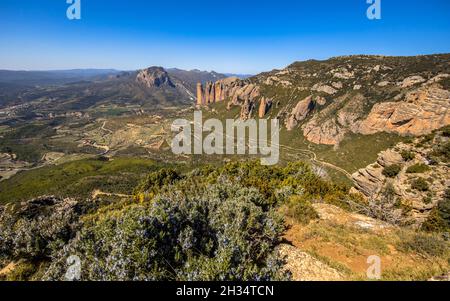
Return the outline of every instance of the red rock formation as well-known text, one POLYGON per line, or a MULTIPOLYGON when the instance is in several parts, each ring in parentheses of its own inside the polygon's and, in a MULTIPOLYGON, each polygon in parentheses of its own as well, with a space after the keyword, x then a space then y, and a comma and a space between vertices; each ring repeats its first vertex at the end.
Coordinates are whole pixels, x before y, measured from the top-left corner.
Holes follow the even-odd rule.
POLYGON ((259 118, 263 118, 267 113, 268 109, 269 110, 272 103, 272 101, 267 99, 264 97, 262 97, 260 101, 260 103, 258 113, 259 118))
MULTIPOLYGON (((226 99, 230 100, 227 106, 229 108, 233 105, 241 106, 241 119, 248 119, 257 105, 257 102, 260 97, 260 89, 257 85, 243 81, 242 81, 236 77, 225 78, 214 83, 208 81, 204 86, 204 87, 197 85, 197 91, 198 99, 200 94, 203 96, 203 101, 201 105, 205 105, 226 100, 226 99)), ((198 101, 197 104, 201 104, 198 101)))
POLYGON ((450 92, 436 87, 422 88, 408 94, 405 100, 400 102, 391 102, 379 103, 374 106, 366 119, 361 123, 359 132, 366 135, 382 131, 396 133, 402 135, 424 135, 430 133, 434 130, 450 124, 450 92))
POLYGON ((286 126, 289 131, 293 129, 300 121, 304 120, 307 116, 314 108, 315 104, 312 98, 312 96, 309 96, 304 99, 298 102, 296 106, 291 113, 286 123, 286 126))
POLYGON ((204 104, 203 92, 203 88, 201 83, 197 83, 197 105, 201 105, 200 106, 204 104))

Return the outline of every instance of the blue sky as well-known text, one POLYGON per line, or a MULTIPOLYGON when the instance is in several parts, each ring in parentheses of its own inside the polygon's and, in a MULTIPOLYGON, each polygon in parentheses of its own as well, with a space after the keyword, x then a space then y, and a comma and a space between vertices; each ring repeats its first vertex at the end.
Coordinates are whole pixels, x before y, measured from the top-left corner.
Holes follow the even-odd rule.
POLYGON ((67 0, 0 0, 0 69, 41 70, 79 68, 114 68, 124 70, 138 69, 153 65, 190 69, 215 70, 220 72, 255 73, 283 67, 297 60, 324 59, 332 56, 352 54, 412 55, 450 52, 450 0, 381 0, 382 20, 371 21, 366 18, 367 0, 293 0, 251 1, 239 0, 216 1, 108 0, 81 0, 82 19, 71 21, 66 18, 67 0))

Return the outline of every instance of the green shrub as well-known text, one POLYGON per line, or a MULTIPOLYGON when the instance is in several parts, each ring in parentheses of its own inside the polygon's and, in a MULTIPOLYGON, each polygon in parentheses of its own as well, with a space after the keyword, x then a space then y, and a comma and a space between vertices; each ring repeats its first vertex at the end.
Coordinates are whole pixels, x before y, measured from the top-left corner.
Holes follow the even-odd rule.
POLYGON ((429 189, 429 185, 427 181, 422 178, 418 178, 414 180, 413 180, 411 184, 411 188, 421 192, 428 191, 429 189))
POLYGON ((65 260, 70 253, 80 256, 82 263, 82 280, 246 280, 280 280, 287 279, 287 274, 283 270, 283 263, 274 249, 285 229, 281 220, 273 210, 265 211, 257 205, 263 197, 257 190, 245 188, 227 182, 204 187, 201 195, 193 195, 189 192, 181 193, 172 186, 172 192, 165 192, 149 202, 138 205, 132 204, 120 210, 110 211, 85 225, 77 239, 56 255, 57 260, 52 263, 44 279, 63 279, 65 271, 65 260))
POLYGON ((292 196, 287 205, 286 215, 290 217, 296 221, 302 224, 308 224, 311 220, 318 219, 319 215, 312 205, 311 202, 300 196, 292 196))
POLYGON ((426 204, 430 204, 432 202, 432 198, 433 196, 431 192, 428 192, 426 196, 426 197, 423 198, 423 202, 426 204))
POLYGON ((447 143, 442 144, 438 144, 438 145, 434 147, 433 151, 428 154, 429 157, 435 157, 439 158, 443 161, 445 162, 449 162, 450 160, 450 141, 445 142, 447 143))
POLYGON ((415 154, 413 152, 405 150, 404 150, 400 153, 403 159, 403 160, 408 161, 410 161, 414 159, 415 158, 415 154))
POLYGON ((417 163, 407 168, 406 172, 409 173, 424 173, 430 170, 430 167, 425 164, 421 163, 417 163))
POLYGON ((439 202, 437 206, 432 210, 426 221, 422 224, 422 229, 429 232, 446 232, 450 231, 450 189, 447 189, 444 194, 443 198, 439 202))
POLYGON ((37 271, 37 266, 34 264, 30 262, 24 262, 17 264, 11 272, 6 275, 6 281, 28 281, 37 271))
POLYGON ((167 168, 163 168, 155 172, 149 174, 146 179, 141 182, 135 189, 135 193, 140 192, 152 193, 153 195, 158 193, 160 190, 160 188, 166 185, 170 185, 181 179, 183 177, 175 170, 170 168, 166 169, 167 168))
MULTIPOLYGON (((83 280, 271 280, 286 279, 287 275, 282 271, 283 263, 274 250, 284 231, 284 225, 277 213, 279 205, 289 205, 290 214, 304 224, 318 216, 311 204, 312 199, 344 207, 356 198, 348 193, 348 188, 334 184, 318 176, 308 164, 300 162, 290 163, 286 166, 261 166, 258 161, 228 163, 222 166, 205 166, 185 174, 169 168, 162 169, 154 163, 137 164, 130 172, 153 171, 133 190, 139 202, 134 198, 112 201, 109 197, 92 200, 63 200, 59 198, 41 198, 22 205, 18 203, 0 207, 0 260, 8 262, 24 259, 28 262, 43 262, 47 265, 37 279, 63 279, 67 267, 66 260, 69 255, 78 255, 82 260, 83 280)), ((84 187, 82 183, 101 174, 110 175, 133 167, 128 159, 116 159, 106 162, 99 160, 84 160, 46 169, 47 184, 59 189, 67 184, 66 180, 71 179, 71 192, 81 188, 85 193, 95 186, 84 187)), ((42 181, 29 174, 30 180, 42 181)))
POLYGON ((446 232, 449 227, 448 223, 443 219, 439 211, 438 207, 434 207, 436 208, 433 208, 426 220, 421 226, 421 230, 428 232, 446 232))
POLYGON ((431 134, 426 135, 422 138, 421 143, 424 144, 428 143, 433 141, 435 137, 435 133, 431 133, 431 134))
POLYGON ((434 256, 442 256, 448 253, 449 247, 449 243, 440 238, 438 235, 431 234, 427 234, 418 232, 407 236, 402 239, 398 244, 399 250, 404 251, 411 252, 415 252, 419 253, 423 255, 434 256))
POLYGON ((401 166, 397 164, 395 164, 393 165, 387 166, 383 169, 382 174, 387 177, 392 178, 396 176, 400 173, 401 169, 401 166))
POLYGON ((442 135, 445 137, 450 137, 450 126, 445 126, 447 127, 444 127, 442 131, 442 135))

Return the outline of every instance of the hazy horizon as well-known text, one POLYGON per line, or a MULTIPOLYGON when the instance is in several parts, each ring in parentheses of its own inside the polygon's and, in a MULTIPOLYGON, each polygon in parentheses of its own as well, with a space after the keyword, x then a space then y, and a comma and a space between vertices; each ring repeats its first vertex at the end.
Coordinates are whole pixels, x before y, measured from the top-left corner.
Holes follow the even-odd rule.
MULTIPOLYGON (((54 72, 75 71, 79 70, 82 71, 90 70, 97 71, 105 71, 128 72, 132 72, 152 67, 161 67, 167 70, 176 69, 187 71, 214 72, 226 75, 228 74, 243 75, 256 75, 260 73, 269 71, 274 70, 281 70, 288 66, 288 65, 261 71, 256 73, 244 73, 229 71, 219 71, 215 69, 208 70, 204 70, 197 68, 189 69, 185 69, 174 66, 168 67, 156 64, 151 66, 145 66, 135 69, 129 69, 103 68, 90 68, 92 67, 83 68, 54 69, 4 69, 0 67, 0 71, 25 72, 54 72)), ((311 60, 327 60, 335 57, 356 56, 374 56, 397 57, 424 56, 449 54, 450 52, 445 53, 435 53, 419 54, 407 56, 392 56, 388 55, 368 54, 355 54, 336 56, 331 56, 326 58, 320 59, 309 58, 309 59, 293 61, 291 64, 297 62, 301 62, 311 60)))

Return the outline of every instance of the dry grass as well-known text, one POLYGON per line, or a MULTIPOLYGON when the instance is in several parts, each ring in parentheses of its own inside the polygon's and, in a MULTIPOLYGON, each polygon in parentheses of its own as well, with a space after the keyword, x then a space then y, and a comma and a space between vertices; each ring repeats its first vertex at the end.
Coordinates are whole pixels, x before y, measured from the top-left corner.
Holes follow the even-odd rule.
POLYGON ((417 233, 412 230, 407 230, 394 227, 379 227, 374 219, 374 228, 361 227, 362 223, 358 223, 358 216, 326 205, 326 216, 323 209, 325 205, 316 208, 321 216, 320 220, 313 221, 307 225, 300 224, 291 219, 289 221, 290 227, 284 238, 302 251, 306 252, 342 273, 346 280, 367 280, 366 272, 368 267, 367 258, 372 255, 376 255, 381 258, 382 280, 425 280, 448 272, 450 268, 448 260, 449 256, 448 243, 436 236, 417 233), (330 207, 335 211, 335 215, 330 213, 330 207))

